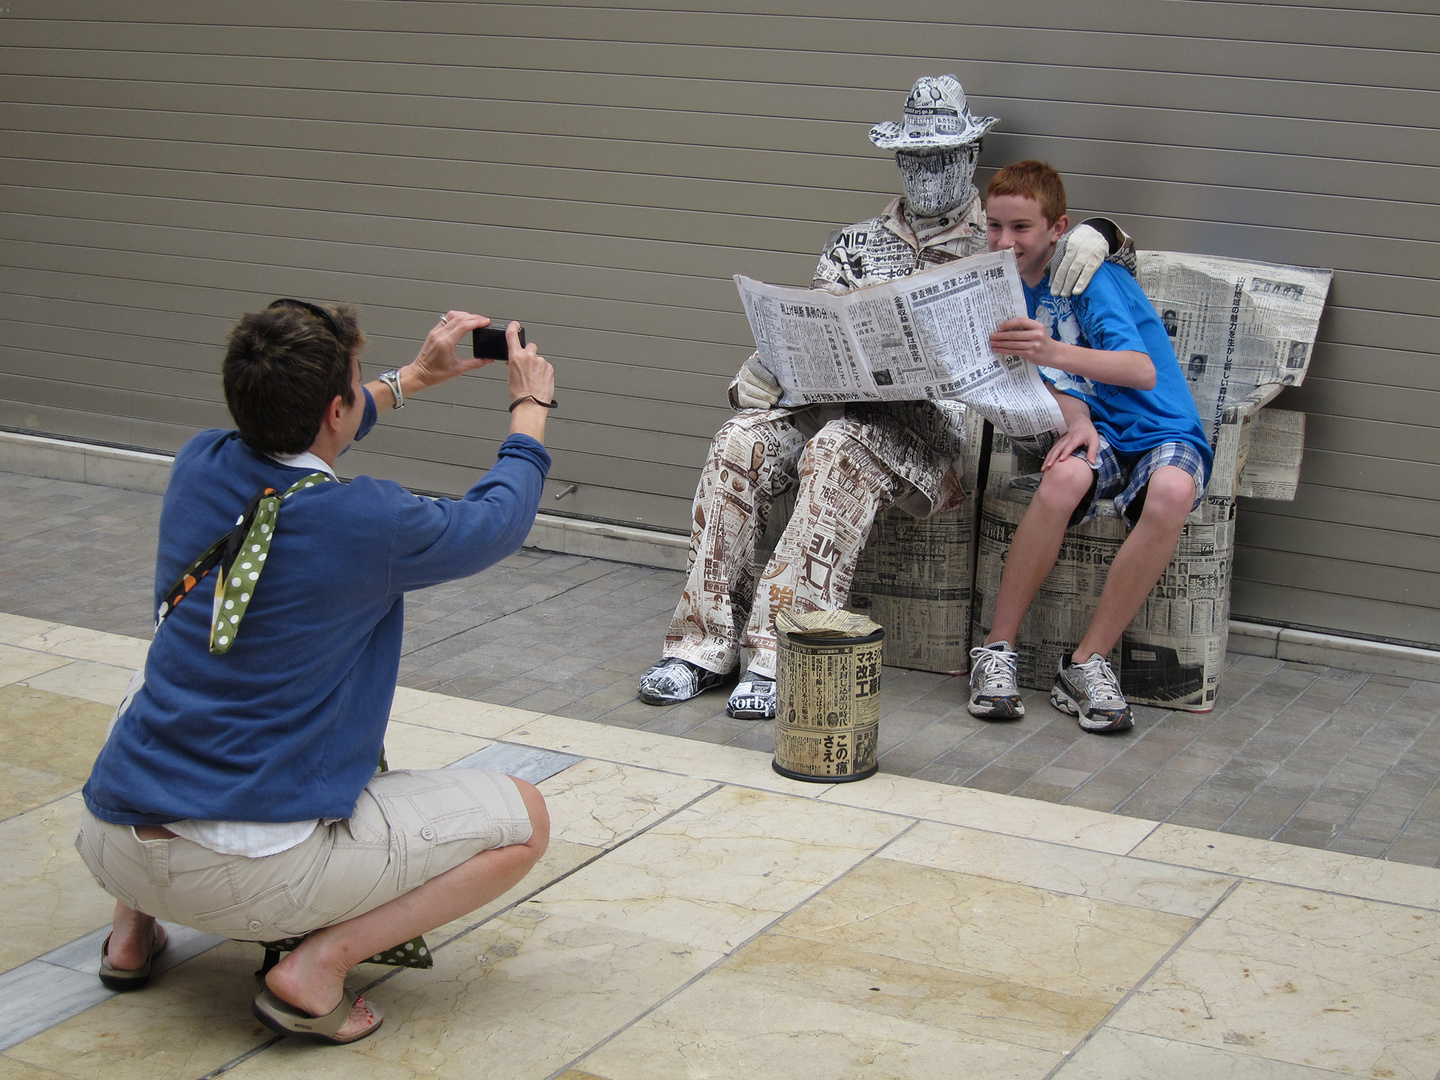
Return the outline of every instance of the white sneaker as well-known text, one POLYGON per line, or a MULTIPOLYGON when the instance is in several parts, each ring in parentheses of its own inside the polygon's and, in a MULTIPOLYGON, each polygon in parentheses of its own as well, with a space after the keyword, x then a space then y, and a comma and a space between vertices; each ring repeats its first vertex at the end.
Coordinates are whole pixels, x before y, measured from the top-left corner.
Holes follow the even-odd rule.
POLYGON ((1017 684, 1018 655, 1006 641, 998 641, 988 645, 972 648, 970 652, 971 664, 970 677, 971 693, 968 709, 973 716, 988 720, 1008 720, 1022 718, 1026 713, 1017 684))
POLYGON ((1088 733, 1116 733, 1133 727, 1133 714, 1121 690, 1117 676, 1106 659, 1097 653, 1082 663, 1062 663, 1051 690, 1051 703, 1057 708, 1078 718, 1079 725, 1088 733))

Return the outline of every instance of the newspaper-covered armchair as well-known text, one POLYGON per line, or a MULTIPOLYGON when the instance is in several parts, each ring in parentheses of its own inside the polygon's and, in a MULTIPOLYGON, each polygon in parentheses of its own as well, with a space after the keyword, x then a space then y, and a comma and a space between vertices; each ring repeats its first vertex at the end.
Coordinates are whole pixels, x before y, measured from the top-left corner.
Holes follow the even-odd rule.
MULTIPOLYGON (((1306 373, 1332 271, 1173 252, 1140 252, 1138 278, 1170 335, 1216 455, 1204 502, 1190 515, 1171 563, 1110 658, 1130 702, 1203 712, 1213 707, 1226 648, 1237 497, 1294 499, 1303 445, 1304 414, 1262 408, 1286 386, 1300 384, 1306 373)), ((1067 532, 1058 562, 1038 593, 1019 634, 1019 684, 1040 690, 1050 685, 1061 658, 1080 639, 1094 612, 1107 570, 1126 533, 1114 506, 1104 505, 1096 520, 1067 532)), ((971 639, 981 641, 990 627, 1005 554, 1037 484, 1039 463, 996 432, 988 459, 979 519, 971 639)))

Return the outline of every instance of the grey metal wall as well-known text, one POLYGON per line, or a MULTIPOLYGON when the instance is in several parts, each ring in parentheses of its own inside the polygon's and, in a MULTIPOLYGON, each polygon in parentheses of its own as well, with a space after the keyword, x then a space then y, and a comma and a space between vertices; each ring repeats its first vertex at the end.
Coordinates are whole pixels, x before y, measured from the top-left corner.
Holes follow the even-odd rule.
MULTIPOLYGON (((563 408, 552 425, 553 491, 580 485, 558 508, 590 516, 683 529, 697 467, 749 338, 730 275, 807 284, 818 247, 832 227, 874 214, 898 184, 894 166, 865 139, 871 122, 896 117, 917 74, 956 72, 978 110, 1000 116, 981 164, 1040 156, 1066 173, 1074 210, 1117 215, 1145 245, 1336 267, 1335 285, 1308 383, 1279 401, 1310 416, 1302 489, 1295 504, 1249 503, 1242 511, 1234 609, 1239 616, 1422 643, 1440 641, 1440 376, 1432 319, 1440 312, 1440 206, 1436 178, 1440 25, 1433 0, 1267 4, 1197 0, 914 0, 883 5, 855 0, 564 0, 547 4, 378 0, 8 0, 0 23, 0 425, 166 450, 226 417, 216 377, 224 332, 238 314, 280 295, 356 301, 366 309, 367 375, 407 359, 440 310, 457 306, 524 320, 559 372, 563 408)), ((505 429, 504 392, 487 374, 444 387, 383 426, 345 463, 429 490, 459 491, 489 462, 505 429)))

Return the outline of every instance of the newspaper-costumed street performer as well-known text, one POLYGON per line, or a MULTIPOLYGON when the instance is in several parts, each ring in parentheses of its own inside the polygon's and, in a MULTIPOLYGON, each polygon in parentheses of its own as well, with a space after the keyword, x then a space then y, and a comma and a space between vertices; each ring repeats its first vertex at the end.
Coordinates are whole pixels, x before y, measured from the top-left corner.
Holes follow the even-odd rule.
MULTIPOLYGON (((717 433, 706 456, 694 501, 687 581, 666 635, 662 659, 639 680, 639 697, 656 706, 684 701, 724 682, 746 653, 747 669, 726 705, 730 717, 764 719, 775 716, 776 612, 845 608, 858 558, 875 517, 893 504, 920 518, 957 507, 964 497, 958 468, 963 451, 964 405, 953 401, 912 401, 775 408, 783 391, 755 354, 746 361, 730 388, 731 404, 739 410, 717 433), (756 542, 765 529, 774 498, 799 483, 796 507, 763 573, 756 566, 756 542)), ((905 103, 902 122, 885 121, 870 129, 872 143, 895 154, 905 191, 876 217, 833 233, 821 254, 811 287, 839 294, 986 251, 986 222, 973 178, 981 138, 998 119, 971 115, 960 82, 946 75, 918 79, 905 103)), ((1101 230, 1083 225, 1066 237, 1056 257, 1056 289, 1080 291, 1114 245, 1134 254, 1112 222, 1096 221, 1101 230)))

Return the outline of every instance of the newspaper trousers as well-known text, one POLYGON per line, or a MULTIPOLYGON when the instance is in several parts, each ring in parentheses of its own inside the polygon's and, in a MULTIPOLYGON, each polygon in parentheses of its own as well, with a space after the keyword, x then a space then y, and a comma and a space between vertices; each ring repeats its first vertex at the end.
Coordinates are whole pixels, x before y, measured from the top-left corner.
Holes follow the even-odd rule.
POLYGON ((844 608, 856 565, 874 519, 908 488, 857 436, 864 425, 851 417, 829 421, 807 442, 790 409, 745 410, 725 423, 714 438, 696 491, 687 581, 668 630, 663 656, 682 658, 712 671, 729 672, 746 649, 748 669, 773 678, 776 665, 774 615, 781 610, 808 611, 844 608), (799 482, 796 507, 764 572, 757 577, 756 548, 775 498, 799 482))

